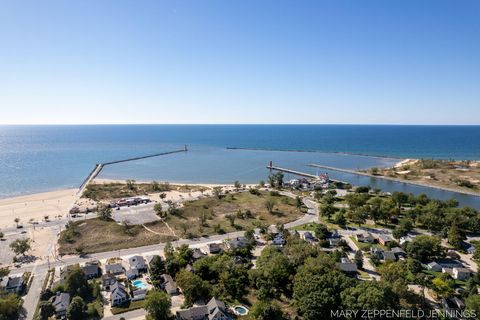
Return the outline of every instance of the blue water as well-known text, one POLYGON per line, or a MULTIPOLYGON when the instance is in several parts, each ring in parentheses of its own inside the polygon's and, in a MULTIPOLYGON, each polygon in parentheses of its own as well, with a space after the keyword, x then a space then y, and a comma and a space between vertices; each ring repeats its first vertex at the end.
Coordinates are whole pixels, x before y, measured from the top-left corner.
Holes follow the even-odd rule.
MULTIPOLYGON (((264 168, 270 159, 279 165, 316 173, 318 170, 305 166, 310 162, 352 169, 391 165, 397 161, 387 157, 480 159, 480 126, 384 126, 332 125, 218 125, 126 125, 102 126, 0 126, 0 197, 4 197, 78 186, 96 163, 182 148, 185 143, 189 146, 189 152, 110 166, 103 171, 101 177, 108 178, 131 178, 139 180, 166 180, 182 182, 221 182, 230 183, 236 180, 246 183, 265 179, 269 172, 264 168), (225 150, 226 146, 278 149, 316 150, 321 152, 285 152, 234 150, 225 150), (339 154, 337 153, 367 154, 386 158, 339 154)), ((477 198, 402 184, 332 172, 331 177, 360 184, 371 184, 388 191, 402 190, 416 193, 425 192, 429 195, 444 199, 454 196, 464 204, 480 207, 480 202, 477 198)))

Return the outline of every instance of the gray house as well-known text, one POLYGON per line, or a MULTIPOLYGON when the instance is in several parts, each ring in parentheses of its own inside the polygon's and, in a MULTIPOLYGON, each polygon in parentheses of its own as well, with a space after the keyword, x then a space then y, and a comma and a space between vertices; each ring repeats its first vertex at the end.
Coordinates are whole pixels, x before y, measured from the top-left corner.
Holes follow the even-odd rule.
POLYGON ((121 305, 129 300, 129 296, 126 290, 124 285, 119 282, 117 282, 110 286, 110 298, 111 306, 116 306, 121 305))
POLYGON ((23 290, 25 287, 25 282, 22 276, 19 276, 15 277, 8 277, 8 278, 4 280, 4 290, 8 293, 13 293, 20 294, 23 290))
POLYGON ((86 280, 96 278, 100 276, 100 270, 98 266, 99 265, 85 265, 82 269, 85 275, 86 280))
POLYGON ((337 264, 338 268, 342 271, 348 273, 353 273, 357 272, 357 267, 356 263, 352 262, 347 258, 341 258, 341 262, 337 264))
POLYGON ((137 269, 139 273, 146 272, 147 270, 147 266, 145 260, 142 256, 138 255, 134 256, 129 258, 129 263, 130 269, 137 269))
POLYGON ((162 286, 163 289, 170 295, 174 295, 178 293, 177 286, 175 282, 171 276, 167 274, 163 274, 161 277, 163 281, 162 286))
POLYGON ((232 319, 227 314, 225 305, 222 301, 212 298, 207 304, 207 305, 192 307, 188 309, 180 310, 176 311, 176 319, 179 320, 228 320, 232 319))
POLYGON ((109 264, 105 265, 105 269, 106 273, 109 273, 117 275, 125 273, 124 272, 123 266, 119 263, 112 263, 114 264, 109 264))
POLYGON ((57 318, 65 318, 70 301, 70 294, 61 292, 56 292, 58 293, 49 300, 52 304, 55 310, 55 314, 57 318))
POLYGON ((105 273, 107 274, 102 275, 101 279, 102 281, 102 288, 105 290, 110 290, 110 286, 117 282, 116 276, 110 273, 105 273))

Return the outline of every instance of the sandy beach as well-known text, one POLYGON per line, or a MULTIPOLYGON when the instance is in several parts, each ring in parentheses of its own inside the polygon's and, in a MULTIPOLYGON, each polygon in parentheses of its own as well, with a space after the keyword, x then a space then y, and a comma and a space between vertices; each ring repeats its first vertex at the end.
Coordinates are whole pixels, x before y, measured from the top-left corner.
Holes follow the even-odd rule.
POLYGON ((20 218, 20 224, 25 224, 32 220, 35 221, 39 221, 45 218, 43 216, 55 217, 59 215, 65 216, 74 203, 77 189, 67 189, 55 191, 40 193, 4 199, 0 199, 0 228, 11 227, 15 226, 14 218, 20 218))

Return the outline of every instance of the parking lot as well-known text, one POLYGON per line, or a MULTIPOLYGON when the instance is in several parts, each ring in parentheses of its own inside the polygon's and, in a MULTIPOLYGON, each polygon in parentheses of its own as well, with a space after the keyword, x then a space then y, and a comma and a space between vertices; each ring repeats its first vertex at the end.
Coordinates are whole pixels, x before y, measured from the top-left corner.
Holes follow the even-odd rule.
POLYGON ((132 224, 139 225, 159 220, 159 217, 155 214, 154 207, 154 203, 150 203, 148 204, 140 204, 135 206, 115 208, 113 210, 113 219, 118 222, 122 223, 123 221, 128 220, 132 224))

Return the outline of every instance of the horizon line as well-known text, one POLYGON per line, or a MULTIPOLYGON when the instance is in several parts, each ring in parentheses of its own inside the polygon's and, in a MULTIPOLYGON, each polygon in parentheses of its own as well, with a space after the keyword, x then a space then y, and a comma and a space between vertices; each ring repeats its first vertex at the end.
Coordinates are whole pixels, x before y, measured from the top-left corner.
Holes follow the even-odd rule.
POLYGON ((160 125, 165 126, 186 126, 190 125, 205 126, 226 126, 224 125, 233 126, 235 125, 242 126, 300 126, 343 126, 353 125, 358 126, 480 126, 480 124, 466 124, 444 123, 435 124, 427 123, 353 123, 0 123, 0 126, 123 126, 121 125, 130 126, 138 126, 142 125, 147 126, 156 126, 160 125))

